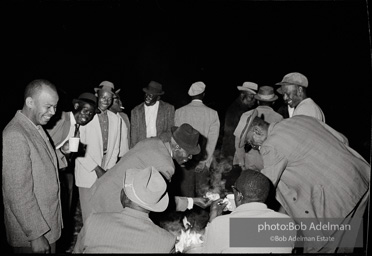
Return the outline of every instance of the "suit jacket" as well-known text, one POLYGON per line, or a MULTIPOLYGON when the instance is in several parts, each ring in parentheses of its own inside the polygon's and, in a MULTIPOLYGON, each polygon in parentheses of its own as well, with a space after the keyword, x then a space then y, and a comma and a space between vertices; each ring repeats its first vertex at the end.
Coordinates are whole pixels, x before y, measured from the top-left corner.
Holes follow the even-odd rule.
POLYGON ((113 167, 117 163, 120 147, 120 121, 119 116, 110 111, 107 111, 109 124, 108 141, 105 165, 101 166, 101 164, 103 157, 103 142, 100 124, 99 122, 98 115, 95 115, 93 119, 89 123, 84 126, 80 127, 80 138, 82 143, 87 145, 86 152, 84 157, 77 157, 75 161, 75 170, 76 186, 88 188, 93 185, 97 178, 96 172, 92 170, 98 165, 100 166, 105 170, 107 170, 113 167))
POLYGON ((210 167, 213 157, 213 154, 216 146, 220 130, 220 123, 217 111, 210 108, 203 104, 203 102, 193 100, 191 103, 176 110, 175 115, 175 125, 178 126, 182 125, 184 123, 188 123, 199 132, 202 136, 206 138, 206 142, 205 149, 201 150, 205 150, 206 156, 205 160, 203 160, 208 168, 210 167))
POLYGON ((128 139, 130 138, 129 135, 130 127, 128 127, 127 119, 129 123, 129 121, 128 118, 125 113, 122 112, 118 112, 117 115, 119 116, 120 122, 120 127, 121 131, 120 136, 120 146, 119 144, 120 149, 119 153, 119 157, 122 157, 129 149, 129 143, 128 139), (125 118, 126 116, 126 120, 125 118))
MULTIPOLYGON (((159 105, 158 112, 156 120, 156 124, 157 136, 161 138, 166 142, 170 141, 171 135, 171 127, 174 126, 174 117, 175 111, 174 106, 159 99, 159 105)), ((131 132, 131 137, 130 148, 134 147, 138 142, 146 138, 146 125, 145 114, 144 103, 142 103, 131 110, 131 129, 130 127, 131 132)))
POLYGON ((15 116, 8 124, 3 131, 3 159, 2 186, 4 202, 4 218, 8 243, 14 247, 30 247, 30 242, 44 234, 49 243, 57 242, 61 234, 62 221, 59 180, 56 155, 52 145, 44 140, 35 126, 28 118, 18 111, 15 116))
MULTIPOLYGON (((62 112, 61 117, 61 118, 57 120, 53 126, 47 129, 47 131, 53 143, 53 146, 56 147, 61 143, 68 137, 71 126, 71 121, 70 114, 71 116, 71 111, 69 112, 62 112)), ((67 160, 64 154, 58 149, 56 151, 59 167, 59 169, 63 169, 63 168, 67 167, 67 160)))
POLYGON ((170 253, 175 245, 176 237, 167 231, 154 224, 147 214, 127 207, 119 213, 97 213, 90 216, 87 220, 78 236, 78 238, 74 249, 74 253, 161 253, 170 253))
MULTIPOLYGON (((277 198, 288 214, 294 218, 334 218, 343 219, 356 208, 358 203, 367 192, 369 195, 370 166, 358 153, 347 146, 346 142, 335 136, 334 130, 329 131, 326 124, 312 117, 300 115, 276 123, 270 124, 267 137, 260 149, 264 164, 264 168, 261 172, 267 176, 277 188, 277 198)), ((329 234, 324 230, 320 230, 321 235, 328 236, 329 234)), ((306 229, 303 236, 308 236, 306 229)))
MULTIPOLYGON (((159 138, 148 138, 137 143, 135 147, 130 150, 121 158, 119 162, 94 183, 90 190, 90 201, 93 212, 122 212, 122 206, 120 200, 120 192, 123 186, 123 180, 125 172, 130 168, 143 169, 149 166, 154 166, 164 176, 166 180, 170 181, 174 173, 175 167, 171 156, 169 147, 159 138)), ((187 198, 177 198, 177 210, 184 211, 187 207, 187 198)))

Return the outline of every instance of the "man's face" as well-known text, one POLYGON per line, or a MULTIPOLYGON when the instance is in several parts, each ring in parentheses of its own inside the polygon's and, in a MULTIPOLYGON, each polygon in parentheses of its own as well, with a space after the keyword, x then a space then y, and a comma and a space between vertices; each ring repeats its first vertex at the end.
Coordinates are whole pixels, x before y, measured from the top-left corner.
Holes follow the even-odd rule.
POLYGON ((122 108, 122 103, 120 99, 121 98, 115 97, 117 98, 114 98, 111 106, 110 109, 111 110, 116 113, 118 112, 122 112, 121 106, 122 108))
POLYGON ((41 92, 35 95, 32 99, 31 107, 32 111, 32 115, 31 120, 36 125, 46 125, 54 114, 56 113, 57 104, 59 99, 58 94, 53 90, 48 87, 44 87, 41 92))
POLYGON ((186 151, 177 145, 176 146, 173 152, 173 158, 179 165, 183 167, 185 163, 191 159, 192 159, 192 155, 187 153, 186 151))
POLYGON ((299 96, 298 91, 298 87, 295 85, 281 85, 281 87, 283 94, 283 99, 286 104, 293 108, 297 106, 302 100, 299 96))
POLYGON ((85 125, 93 119, 95 112, 95 107, 91 104, 83 102, 79 102, 81 103, 76 103, 74 107, 77 110, 74 116, 77 123, 83 126, 85 125))
POLYGON ((144 99, 144 103, 148 106, 151 106, 155 104, 158 100, 159 98, 160 100, 160 96, 158 95, 156 95, 145 93, 144 99))
POLYGON ((104 111, 108 109, 112 103, 113 97, 113 95, 109 92, 102 90, 101 89, 98 93, 98 106, 100 110, 104 111))
POLYGON ((258 149, 263 143, 266 138, 266 136, 265 135, 261 135, 254 131, 254 128, 251 128, 248 132, 245 141, 245 143, 247 143, 254 149, 258 150, 258 149))
POLYGON ((253 107, 256 101, 257 100, 253 97, 256 96, 252 93, 248 91, 241 91, 240 98, 243 104, 247 106, 248 107, 253 107))

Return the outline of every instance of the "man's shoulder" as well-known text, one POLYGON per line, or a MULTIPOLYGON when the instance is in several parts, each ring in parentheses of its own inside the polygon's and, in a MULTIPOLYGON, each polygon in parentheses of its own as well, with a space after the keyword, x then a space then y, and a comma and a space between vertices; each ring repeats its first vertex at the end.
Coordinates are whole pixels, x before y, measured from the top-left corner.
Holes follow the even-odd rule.
POLYGON ((174 110, 174 106, 171 104, 161 100, 159 100, 159 106, 161 106, 165 108, 173 108, 174 110))

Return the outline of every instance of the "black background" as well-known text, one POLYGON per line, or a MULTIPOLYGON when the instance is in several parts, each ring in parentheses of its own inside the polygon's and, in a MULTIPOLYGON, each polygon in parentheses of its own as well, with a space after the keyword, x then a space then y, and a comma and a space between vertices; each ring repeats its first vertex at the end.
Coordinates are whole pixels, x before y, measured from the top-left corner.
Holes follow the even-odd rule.
POLYGON ((225 110, 238 95, 237 86, 246 81, 256 82, 259 86, 266 85, 274 86, 288 72, 300 72, 307 76, 309 82, 308 95, 322 108, 328 124, 348 137, 350 145, 370 161, 371 123, 371 49, 368 18, 367 1, 362 0, 336 1, 165 1, 141 1, 137 0, 117 1, 88 0, 72 1, 15 1, 1 2, 2 22, 2 45, 3 79, 1 101, 2 130, 23 104, 23 90, 27 83, 36 78, 45 78, 56 84, 60 91, 60 110, 71 108, 71 99, 86 91, 92 91, 103 80, 111 80, 120 91, 127 115, 134 106, 143 102, 143 89, 151 79, 162 83, 165 94, 162 99, 172 104, 177 108, 188 103, 187 91, 192 82, 203 81, 207 86, 205 103, 219 112, 222 125, 225 110))

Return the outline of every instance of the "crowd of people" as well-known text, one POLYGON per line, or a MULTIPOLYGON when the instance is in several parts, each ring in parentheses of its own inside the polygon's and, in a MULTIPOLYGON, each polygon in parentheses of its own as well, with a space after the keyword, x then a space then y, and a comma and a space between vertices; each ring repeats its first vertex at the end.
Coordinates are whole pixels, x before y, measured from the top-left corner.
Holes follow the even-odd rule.
MULTIPOLYGON (((183 212, 198 208, 208 211, 209 215, 202 246, 196 249, 202 253, 294 253, 297 243, 274 246, 234 246, 231 242, 231 220, 235 218, 278 218, 300 223, 303 218, 310 218, 315 225, 329 219, 337 219, 338 224, 346 225, 365 216, 369 198, 370 164, 357 152, 350 148, 347 137, 325 123, 325 115, 319 106, 307 96, 308 80, 302 73, 294 72, 285 75, 275 86, 260 86, 252 81, 236 87, 240 94, 227 110, 222 123, 218 112, 202 102, 208 90, 206 84, 201 81, 193 83, 188 90, 190 103, 177 109, 160 98, 165 93, 161 83, 152 80, 144 89, 144 101, 132 109, 129 117, 125 112, 118 90, 111 81, 103 81, 89 92, 82 92, 78 98, 72 101, 72 111, 56 114, 59 97, 56 86, 43 78, 32 81, 25 88, 23 106, 3 130, 3 168, 2 172, 4 213, 7 241, 14 253, 58 253, 58 241, 64 232, 71 229, 71 221, 76 206, 81 208, 83 225, 74 248, 74 253, 174 253, 177 237, 157 222, 170 212, 183 212), (217 157, 227 159, 231 170, 240 173, 229 188, 234 195, 236 208, 226 212, 227 202, 222 199, 212 199, 205 196, 205 188, 209 186, 213 169, 212 164, 217 157), (280 205, 279 209, 270 209, 271 194, 280 205), (279 108, 273 107, 280 96, 285 104, 279 108), (222 144, 218 149, 219 138, 222 144)), ((321 242, 306 241, 300 245, 304 253, 353 253, 359 238, 355 234, 344 230, 318 230, 316 235, 331 237, 335 239, 321 242)), ((302 230, 291 235, 311 237, 313 233, 302 230)), ((363 230, 364 225, 360 222, 356 230, 363 230)), ((246 230, 247 234, 256 231, 246 230)))

